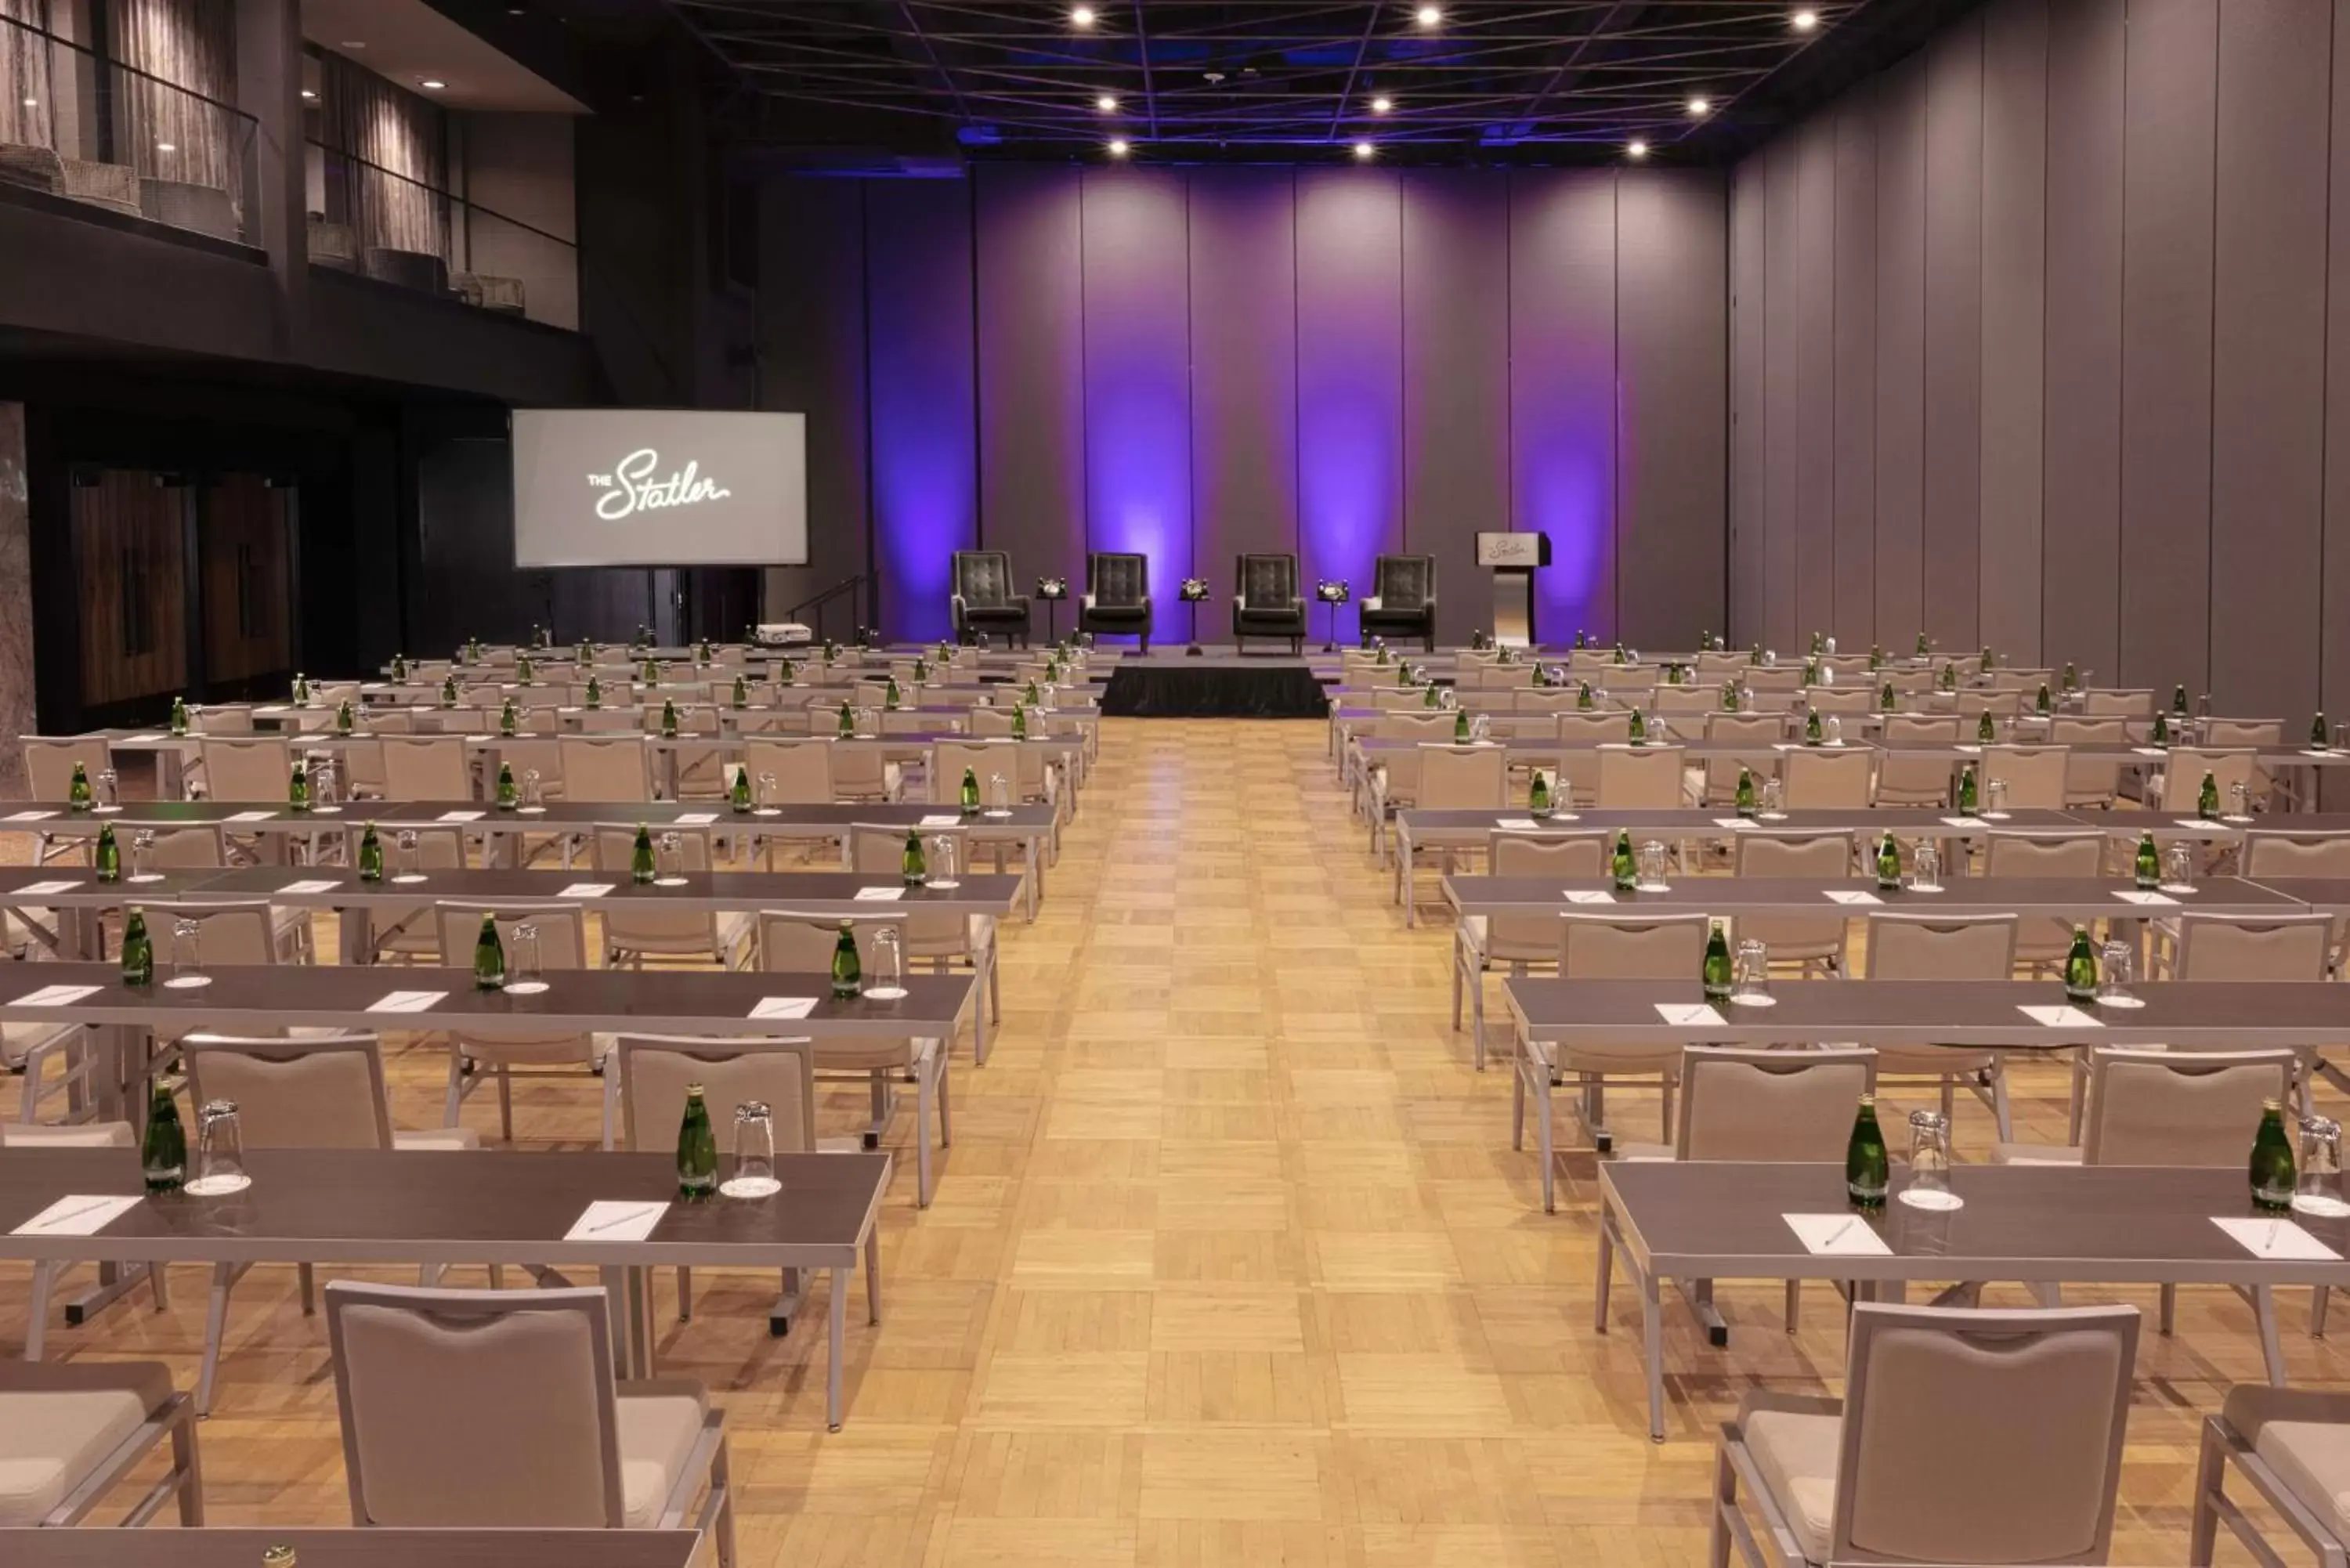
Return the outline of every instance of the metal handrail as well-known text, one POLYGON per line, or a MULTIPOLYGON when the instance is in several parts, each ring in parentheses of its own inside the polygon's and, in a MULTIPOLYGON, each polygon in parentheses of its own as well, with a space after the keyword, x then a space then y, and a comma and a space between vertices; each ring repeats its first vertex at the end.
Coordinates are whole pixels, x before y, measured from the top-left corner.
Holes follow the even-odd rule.
POLYGON ((868 581, 867 574, 858 573, 823 590, 798 604, 790 607, 783 612, 785 619, 797 620, 805 611, 816 610, 816 625, 812 628, 821 639, 824 629, 824 609, 833 600, 851 590, 862 587, 868 581))

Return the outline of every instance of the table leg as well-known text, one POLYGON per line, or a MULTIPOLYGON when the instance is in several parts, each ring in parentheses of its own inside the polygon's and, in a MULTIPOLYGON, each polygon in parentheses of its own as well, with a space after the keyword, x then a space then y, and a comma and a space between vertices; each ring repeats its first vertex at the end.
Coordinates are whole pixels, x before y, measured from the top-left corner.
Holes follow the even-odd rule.
POLYGON ((865 1249, 868 1313, 868 1324, 879 1324, 881 1320, 881 1282, 878 1224, 868 1235, 865 1249))
POLYGON ((2251 1294, 2268 1380, 2272 1386, 2282 1386, 2287 1381, 2277 1324, 2272 1286, 2257 1285, 2252 1288, 2251 1294))
POLYGON ((157 772, 156 791, 159 800, 180 801, 185 798, 185 756, 179 745, 173 744, 161 747, 155 753, 157 772))
POLYGON ((827 1383, 827 1430, 839 1431, 843 1419, 843 1363, 845 1353, 847 1291, 851 1269, 837 1266, 828 1270, 830 1296, 828 1316, 828 1361, 827 1383))
POLYGON ((372 964, 375 946, 370 912, 364 905, 345 908, 338 910, 343 964, 353 966, 372 964))
POLYGON ((1665 1439, 1661 1358, 1661 1305, 1659 1282, 1653 1272, 1633 1268, 1641 1293, 1643 1322, 1643 1354, 1647 1376, 1651 1439, 1661 1444, 1665 1439))
POLYGON ((608 1266, 599 1269, 599 1281, 608 1297, 608 1324, 613 1361, 618 1377, 629 1377, 631 1338, 629 1319, 629 1290, 626 1269, 608 1266))
POLYGON ((1029 923, 1034 923, 1038 912, 1040 867, 1039 863, 1039 849, 1037 838, 1032 835, 1024 841, 1026 915, 1029 923))
POLYGON ((1409 838, 1399 831, 1396 846, 1399 864, 1399 888, 1408 929, 1415 925, 1415 892, 1413 881, 1413 852, 1409 838))

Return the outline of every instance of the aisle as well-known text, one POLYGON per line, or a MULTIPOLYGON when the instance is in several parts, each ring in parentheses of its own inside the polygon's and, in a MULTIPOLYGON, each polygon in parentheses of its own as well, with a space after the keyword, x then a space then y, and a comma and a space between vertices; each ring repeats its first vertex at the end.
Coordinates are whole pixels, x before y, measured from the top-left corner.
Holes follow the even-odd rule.
MULTIPOLYGON (((1711 1352, 1684 1314, 1669 1316, 1669 1443, 1647 1441, 1635 1306, 1604 1339, 1590 1329, 1592 1163, 1571 1161, 1556 1217, 1541 1214, 1532 1157, 1509 1151, 1507 1072, 1476 1075, 1449 1021, 1448 935, 1440 925, 1405 933, 1334 781, 1322 725, 1131 721, 1106 724, 1101 760, 1037 924, 1003 929, 1004 1025, 989 1068, 955 1064, 955 1137, 931 1210, 914 1210, 910 1168, 898 1174, 885 1220, 888 1322, 868 1331, 852 1306, 849 1425, 823 1432, 821 1332, 814 1315, 781 1342, 763 1334, 773 1276, 698 1274, 695 1321, 662 1327, 663 1372, 705 1379, 731 1412, 743 1563, 826 1568, 859 1564, 1682 1564, 1704 1557, 1712 1427, 1757 1376, 1782 1392, 1831 1392, 1844 1355, 1839 1311, 1825 1290, 1810 1291, 1802 1334, 1782 1332, 1776 1285, 1725 1286, 1733 1348, 1711 1352)), ((237 1291, 218 1413, 202 1431, 214 1521, 342 1523, 348 1517, 323 1323, 298 1315, 292 1269, 258 1270, 237 1291)), ((2146 1334, 2115 1561, 2181 1561, 2196 1411, 2216 1407, 2226 1381, 2260 1374, 2248 1311, 2224 1292, 2187 1292, 2175 1342, 2146 1334)), ((180 1270, 170 1315, 135 1306, 52 1338, 79 1355, 162 1355, 190 1384, 202 1342, 203 1278, 180 1270)), ((516 1096, 525 1144, 583 1146, 596 1137, 599 1086, 587 1079, 533 1082, 516 1096)), ((425 1045, 393 1063, 395 1121, 436 1124, 446 1057, 425 1045)), ((2020 1136, 2060 1137, 2062 1077, 2046 1068, 2018 1074, 2020 1136)), ((2304 1336, 2305 1295, 2285 1304, 2286 1350, 2298 1373, 2342 1383, 2346 1359, 2304 1336)), ((22 1321, 24 1271, 0 1270, 0 1335, 22 1321)), ((826 1128, 847 1127, 863 1101, 861 1089, 829 1096, 826 1128)), ((1619 1124, 1648 1137, 1654 1099, 1626 1096, 1619 1124)), ((1961 1153, 1988 1142, 1988 1117, 1963 1109, 1961 1153)), ((494 1097, 480 1096, 466 1117, 494 1136, 494 1097)))

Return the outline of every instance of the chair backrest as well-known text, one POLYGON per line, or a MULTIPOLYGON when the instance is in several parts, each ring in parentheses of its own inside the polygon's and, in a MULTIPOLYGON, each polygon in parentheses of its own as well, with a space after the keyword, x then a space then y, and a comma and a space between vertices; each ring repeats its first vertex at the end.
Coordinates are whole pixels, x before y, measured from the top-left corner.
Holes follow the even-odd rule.
POLYGON ((1149 602, 1148 557, 1140 553, 1095 552, 1087 554, 1087 594, 1098 607, 1126 608, 1138 607, 1149 602))
POLYGON ((68 798, 75 763, 79 763, 94 785, 98 774, 111 765, 109 747, 102 737, 27 737, 24 742, 24 757, 32 799, 58 802, 68 798))
POLYGON ((1874 980, 2008 980, 2012 974, 2019 918, 2012 914, 1955 919, 1897 912, 1871 912, 1866 919, 1866 976, 1874 980))
POLYGON ((1494 876, 1544 876, 1568 879, 1599 878, 1609 874, 1613 841, 1607 833, 1531 833, 1497 831, 1489 836, 1489 864, 1494 876))
POLYGON ((990 798, 987 792, 991 776, 1000 774, 1016 789, 1022 749, 1014 745, 941 742, 931 746, 925 764, 931 802, 935 805, 958 804, 964 771, 969 770, 981 788, 983 802, 990 798))
POLYGON ((1235 594, 1254 607, 1286 606, 1298 598, 1298 566, 1295 556, 1283 553, 1242 554, 1236 558, 1235 594))
POLYGON ((2100 875, 2108 841, 2098 832, 2002 830, 1987 833, 1983 876, 2091 878, 2100 875))
POLYGON ((1957 742, 1961 726, 1956 715, 1895 713, 1884 717, 1881 733, 1887 744, 1949 744, 1957 742))
POLYGON ((776 1153, 808 1153, 816 1149, 813 1041, 807 1039, 680 1037, 620 1033, 614 1042, 620 1084, 622 1147, 631 1150, 674 1147, 683 1118, 688 1085, 700 1083, 721 1150, 730 1149, 733 1111, 747 1101, 764 1102, 772 1114, 776 1153))
MULTIPOLYGON (((598 872, 607 877, 626 877, 632 872, 636 824, 613 822, 598 824, 593 827, 592 857, 598 872)), ((675 835, 681 870, 690 873, 708 872, 712 867, 712 844, 707 829, 690 827, 650 827, 657 847, 671 835, 675 835)))
POLYGON ((458 734, 384 736, 378 742, 381 749, 383 784, 387 799, 411 802, 458 801, 472 798, 473 792, 469 772, 465 740, 458 734))
POLYGON ((158 957, 169 957, 177 946, 176 923, 192 920, 199 927, 196 939, 203 966, 271 965, 279 960, 271 906, 264 898, 203 902, 178 902, 154 912, 169 916, 170 926, 159 919, 151 932, 158 944, 158 957))
POLYGON ((1702 913, 1647 919, 1570 910, 1561 915, 1560 973, 1563 978, 1684 981, 1699 973, 1710 929, 1710 919, 1702 913))
POLYGON ((744 765, 753 781, 754 795, 764 792, 774 804, 829 804, 835 801, 831 743, 824 740, 779 741, 755 740, 744 742, 744 765), (764 782, 771 775, 775 782, 771 791, 764 782))
POLYGON ((198 1033, 182 1039, 193 1101, 228 1100, 237 1105, 240 1133, 246 1147, 301 1149, 388 1149, 392 1144, 379 1036, 369 1032, 296 1040, 198 1033))
POLYGON ((2130 744, 2129 719, 2119 715, 2101 716, 2058 716, 2051 719, 2050 740, 2060 744, 2079 744, 2101 746, 2118 746, 2130 744))
POLYGON ((955 551, 952 557, 954 592, 973 607, 994 607, 1006 605, 1014 597, 1008 552, 993 550, 955 551))
POLYGON ((1853 873, 1853 843, 1850 834, 1832 832, 1748 830, 1734 835, 1734 873, 1739 876, 1830 879, 1845 878, 1853 873))
POLYGON ((1719 712, 1720 695, 1717 690, 1696 687, 1657 687, 1654 695, 1654 711, 1679 716, 1713 715, 1719 712))
POLYGON ((758 920, 758 967, 764 971, 820 974, 828 972, 840 926, 849 924, 869 976, 876 938, 884 929, 894 929, 899 935, 900 958, 904 959, 908 923, 908 914, 894 909, 889 914, 830 915, 785 910, 761 910, 758 920))
POLYGON ((1877 701, 1876 694, 1867 687, 1835 688, 1814 687, 1807 691, 1804 700, 1806 705, 1825 715, 1833 714, 1846 715, 1866 713, 1875 710, 1877 701))
POLYGON ((2009 809, 2062 809, 2065 803, 2065 784, 2070 756, 2069 748, 2059 745, 2024 747, 1995 744, 1983 746, 1980 775, 1984 784, 2002 780, 2006 785, 2006 805, 2009 809))
POLYGON ((1867 808, 1872 803, 1875 753, 1870 748, 1806 748, 1786 753, 1783 767, 1785 805, 1790 810, 1856 810, 1867 808))
POLYGON ((619 1528, 626 1523, 606 1291, 600 1288, 525 1291, 441 1291, 335 1281, 325 1291, 353 1521, 358 1526, 619 1528))
POLYGON ((511 963, 515 926, 528 923, 538 931, 541 964, 546 970, 588 968, 584 916, 577 905, 515 902, 494 905, 443 901, 434 904, 441 941, 441 961, 443 966, 471 968, 484 915, 494 919, 511 963))
POLYGON ((566 798, 574 803, 647 802, 652 797, 649 752, 642 739, 634 735, 609 736, 565 736, 561 742, 561 763, 566 798))
POLYGON ((2200 735, 2203 744, 2210 747, 2273 747, 2282 744, 2282 720, 2214 718, 2203 720, 2200 735))
POLYGON ((1461 746, 1424 743, 1419 747, 1419 781, 1416 804, 1423 809, 1497 809, 1506 805, 1506 751, 1499 745, 1461 746))
POLYGON ((2183 980, 2314 981, 2325 980, 2333 918, 2322 911, 2245 919, 2191 913, 2180 915, 2173 977, 2183 980))
POLYGON ((292 752, 286 738, 276 735, 207 739, 202 742, 201 750, 207 791, 213 800, 282 803, 287 798, 292 765, 292 752))
POLYGON ((2198 807, 2202 779, 2208 774, 2213 778, 2222 811, 2234 810, 2232 790, 2238 784, 2251 788, 2257 754, 2250 750, 2220 750, 2204 747, 2173 747, 2166 762, 2163 808, 2173 813, 2192 812, 2198 807))
POLYGON ((1449 740, 1454 730, 1454 719, 1451 713, 1441 711, 1414 711, 1384 713, 1374 723, 1375 737, 1381 739, 1412 740, 1429 743, 1449 740))
POLYGON ((156 868, 203 868, 222 867, 224 863, 222 835, 218 827, 205 826, 156 832, 151 858, 156 868))
POLYGON ((1562 742, 1574 745, 1592 745, 1628 742, 1630 713, 1623 710, 1594 711, 1560 711, 1555 717, 1557 734, 1562 742))
POLYGON ((1877 1057, 1873 1050, 1849 1048, 1773 1050, 1694 1046, 1684 1049, 1675 1153, 1679 1159, 1817 1162, 1837 1158, 1849 1140, 1860 1096, 1874 1092, 1877 1057))
POLYGON ((2268 1098, 2289 1103, 2296 1057, 2291 1050, 2178 1053, 2099 1048, 2091 1051, 2089 1096, 2082 1158, 2091 1165, 2235 1167, 2243 1164, 2268 1098))
POLYGON ((1999 1563, 2103 1562, 2108 1552, 2140 1317, 2131 1306, 2013 1311, 1862 1304, 1853 1310, 1828 1555, 1831 1560, 1999 1563))
POLYGON ((2085 715, 2113 715, 2151 719, 2154 710, 2156 693, 2150 689, 2138 690, 2093 690, 2083 692, 2082 711, 2085 715))
POLYGON ((2350 877, 2350 832, 2307 833, 2262 830, 2243 834, 2242 871, 2247 877, 2350 877))
POLYGON ((1374 567, 1374 592, 1386 610, 1421 609, 1435 601, 1437 566, 1434 556, 1420 555, 1381 555, 1376 558, 1374 567))
POLYGON ((1596 804, 1600 809, 1677 809, 1683 805, 1684 751, 1679 746, 1653 746, 1645 748, 1603 749, 1598 753, 1596 804))

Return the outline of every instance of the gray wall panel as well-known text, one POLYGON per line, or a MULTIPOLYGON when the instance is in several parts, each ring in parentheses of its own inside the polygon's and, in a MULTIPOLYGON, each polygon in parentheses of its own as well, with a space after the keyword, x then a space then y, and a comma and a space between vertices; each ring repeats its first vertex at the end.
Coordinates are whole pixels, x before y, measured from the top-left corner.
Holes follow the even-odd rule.
POLYGON ((2211 690, 2227 695, 2230 710, 2292 718, 2317 706, 2325 388, 2324 336, 2309 329, 2326 311, 2327 144, 2307 132, 2328 115, 2330 17, 2324 6, 2229 6, 2220 11, 2212 389, 2210 606, 2211 690))
POLYGON ((2121 678, 2130 683, 2204 691, 2208 679, 2213 220, 2217 0, 2133 0, 2129 13, 2125 93, 2127 143, 2124 179, 2121 678))
POLYGON ((1737 643, 1758 646, 1766 635, 1763 586, 1766 574, 1768 411, 1765 376, 1768 308, 1766 289, 1767 169, 1762 159, 1751 158, 1740 165, 1732 178, 1730 196, 1731 312, 1730 346, 1731 410, 1730 509, 1731 635, 1737 643))
POLYGON ((1725 540, 1721 524, 1727 480, 1724 411, 1727 370, 1726 254, 1728 217, 1723 183, 1710 172, 1627 171, 1618 181, 1617 350, 1621 400, 1618 421, 1619 623, 1627 640, 1641 647, 1680 648, 1700 631, 1725 629, 1725 540))
MULTIPOLYGON (((1367 582, 1376 554, 1398 550, 1402 543, 1402 315, 1401 206, 1397 175, 1377 169, 1302 170, 1297 173, 1297 376, 1301 587, 1308 592, 1316 577, 1339 576, 1367 582)), ((1228 562, 1220 568, 1229 593, 1233 567, 1228 562)))
POLYGON ((2046 0, 2000 0, 1983 16, 1981 504, 1980 639, 2026 662, 2038 661, 2042 646, 2043 288, 2045 256, 2046 58, 2048 16, 2046 0))
POLYGON ((1767 399, 1765 470, 1765 647, 1791 656, 1806 644, 1810 629, 1803 625, 1797 593, 1801 498, 1798 483, 1802 406, 1799 377, 1801 330, 1798 282, 1803 264, 1800 225, 1800 150, 1794 139, 1782 139, 1764 157, 1767 173, 1765 290, 1769 307, 1765 328, 1764 387, 1767 399))
MULTIPOLYGON (((763 255, 773 258, 759 293, 762 402, 767 409, 806 412, 809 565, 769 569, 763 586, 764 611, 772 616, 867 569, 868 500, 863 185, 854 182, 794 182, 771 184, 762 192, 763 255), (813 233, 833 236, 827 245, 800 244, 797 238, 813 233)), ((833 607, 834 629, 866 618, 862 605, 851 615, 833 607)))
POLYGON ((1440 641, 1458 645, 1493 618, 1489 574, 1474 566, 1474 534, 1507 529, 1509 512, 1509 193, 1505 173, 1411 171, 1400 175, 1402 202, 1403 463, 1405 549, 1438 560, 1440 641))
POLYGON ((1008 549, 1024 581, 1045 571, 1081 571, 1085 520, 1085 422, 1080 178, 1077 170, 1003 164, 974 169, 980 534, 989 546, 1008 549))
POLYGON ((1915 628, 1884 630, 1876 618, 1876 247, 1877 244, 1875 96, 1866 88, 1850 96, 1835 111, 1836 142, 1835 236, 1834 541, 1835 561, 1834 623, 1841 639, 1906 644, 1915 628))
POLYGON ((1929 47, 1927 77, 1922 563, 1925 628, 1937 642, 1953 649, 1978 645, 1981 540, 1982 114, 1981 17, 1979 14, 1956 25, 1929 47))
MULTIPOLYGON (((2328 716, 2350 720, 2350 0, 2333 0, 2332 88, 2327 254, 2328 290, 2324 327, 2328 388, 2325 408, 2321 641, 2322 694, 2328 716)), ((2338 811, 2350 800, 2350 785, 2337 780, 2325 785, 2325 805, 2338 811)))
MULTIPOLYGON (((1286 169, 1198 169, 1190 172, 1190 263, 1192 333, 1192 453, 1195 557, 1214 566, 1210 577, 1221 595, 1229 590, 1229 557, 1245 548, 1297 549, 1295 323, 1295 216, 1292 172, 1286 169)), ((1202 626, 1219 625, 1211 612, 1202 626)))
POLYGON ((1795 415, 1792 432, 1796 513, 1794 554, 1796 629, 1806 640, 1814 629, 1835 631, 1835 287, 1836 144, 1832 117, 1816 117, 1793 138, 1795 156, 1795 415))
POLYGON ((1926 227, 1927 78, 1923 59, 1914 57, 1882 77, 1877 108, 1876 320, 1877 331, 1876 490, 1877 634, 1880 639, 1909 646, 1922 625, 1926 227))

